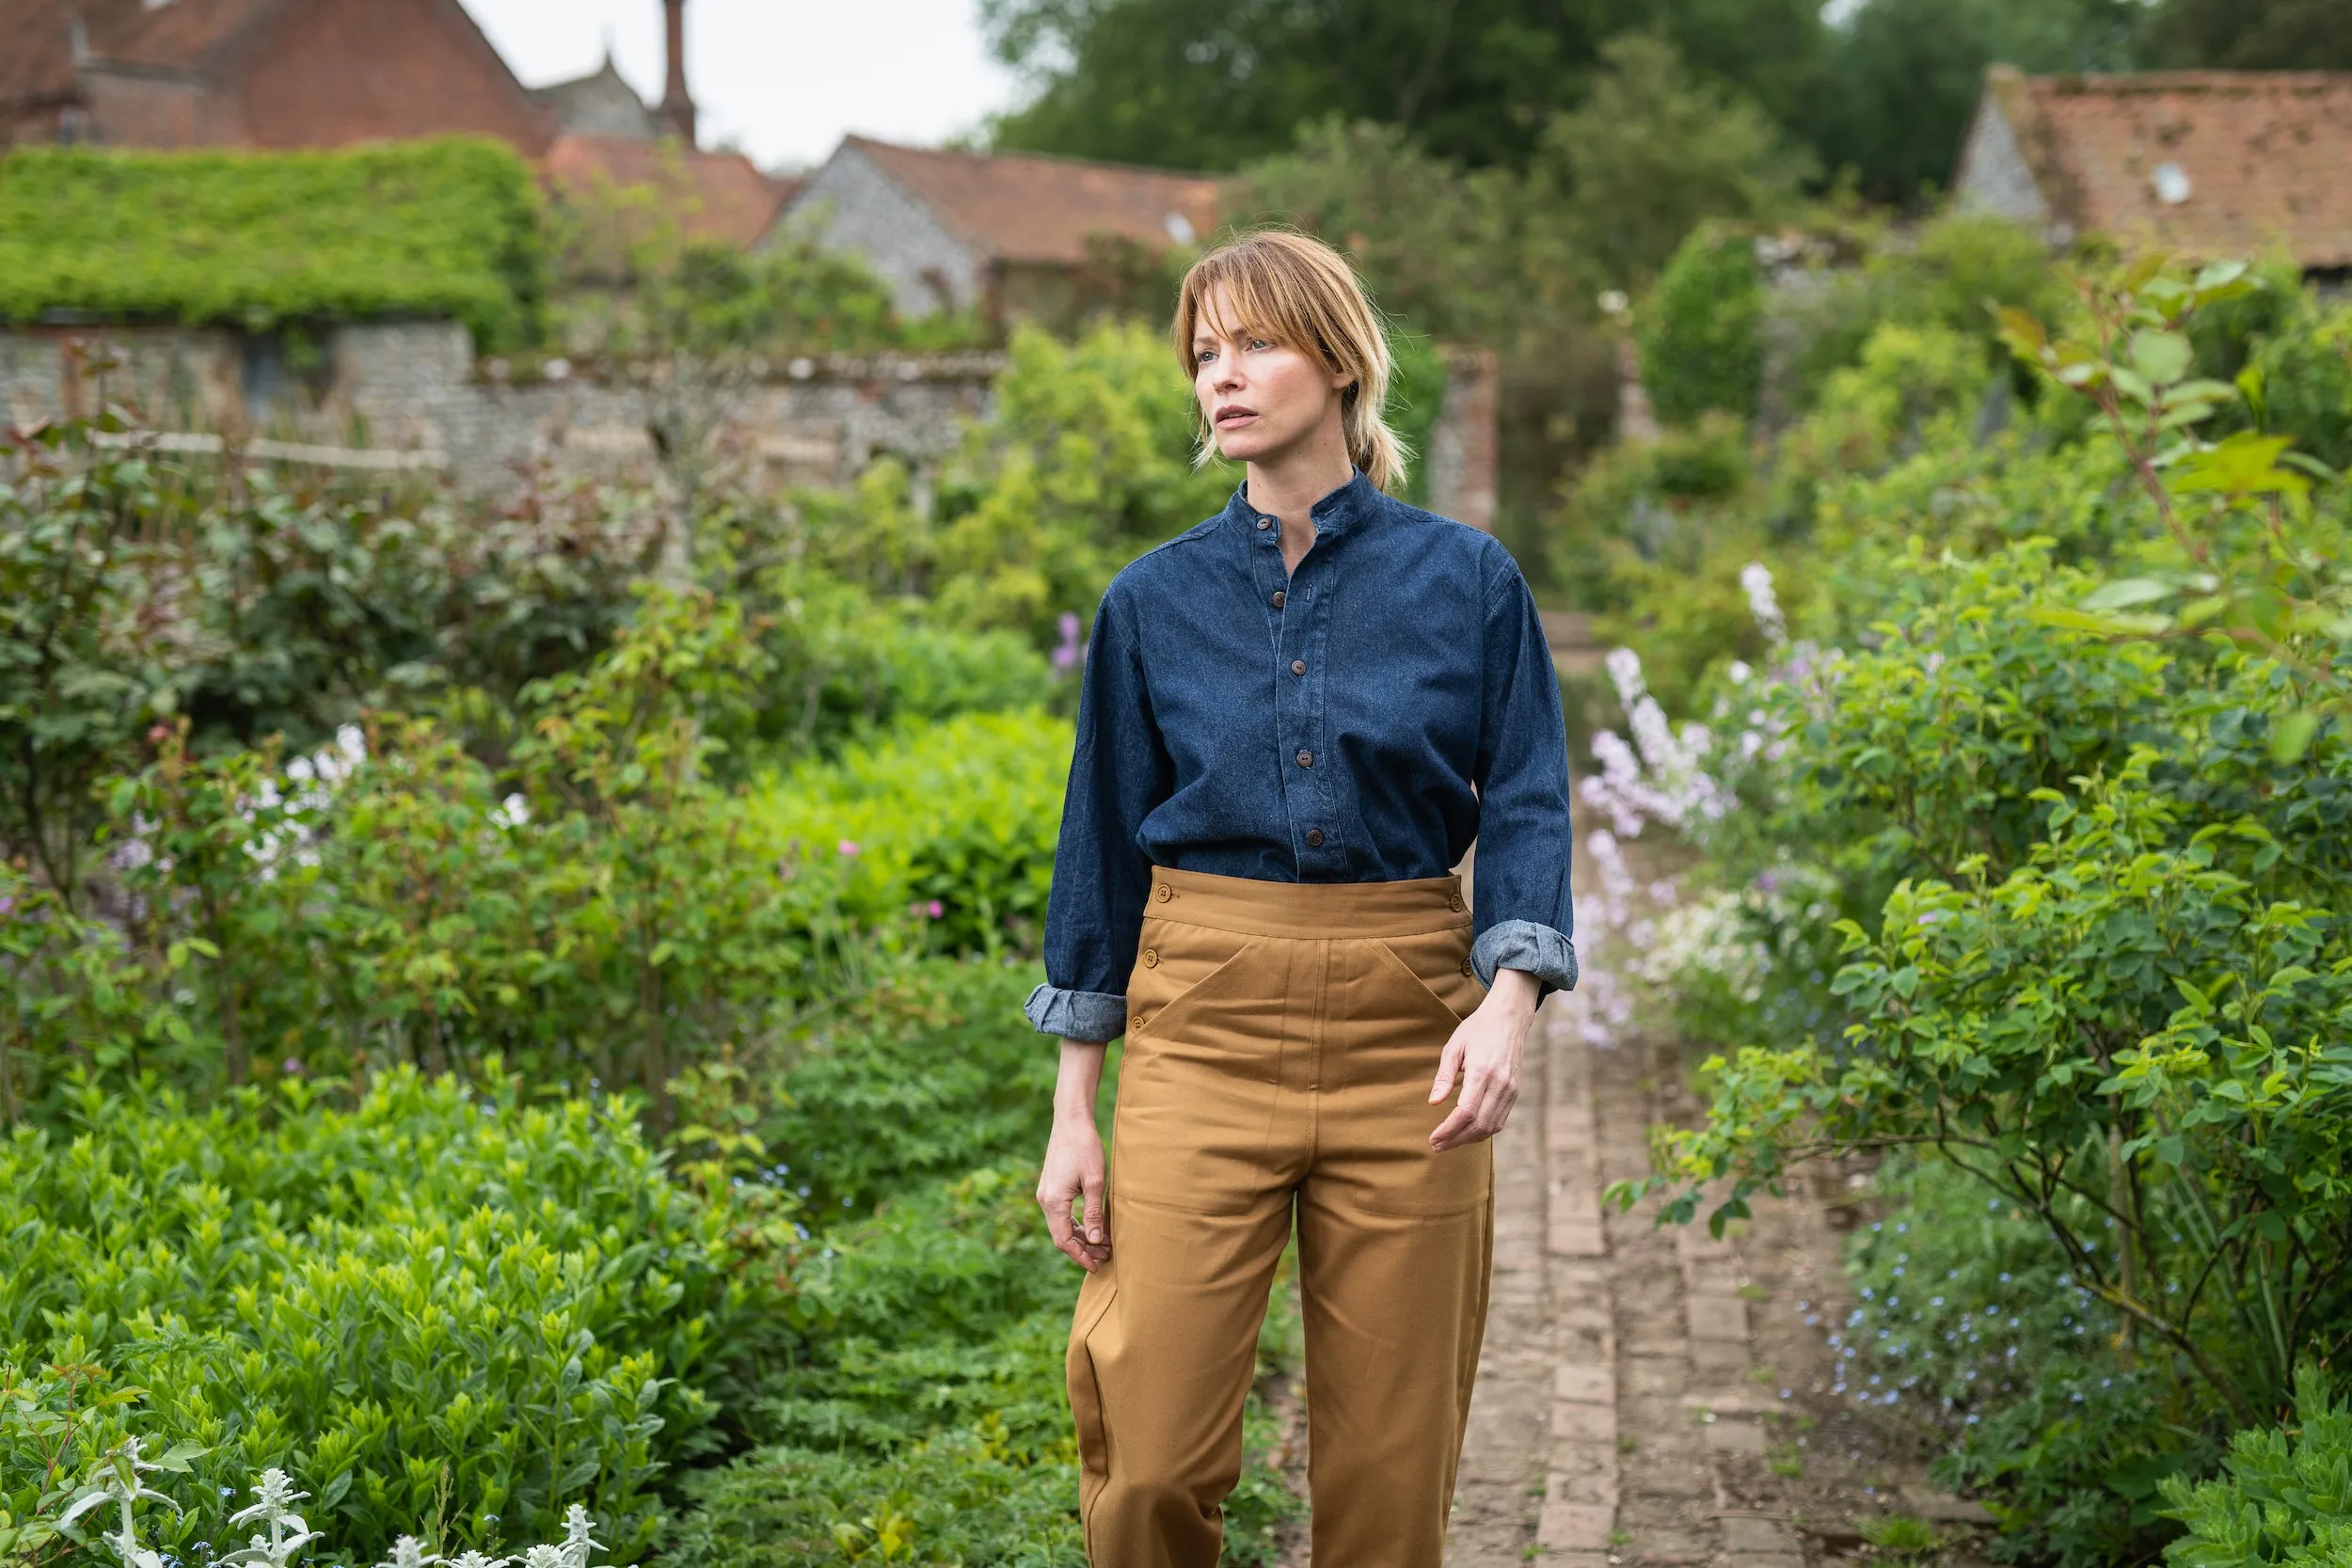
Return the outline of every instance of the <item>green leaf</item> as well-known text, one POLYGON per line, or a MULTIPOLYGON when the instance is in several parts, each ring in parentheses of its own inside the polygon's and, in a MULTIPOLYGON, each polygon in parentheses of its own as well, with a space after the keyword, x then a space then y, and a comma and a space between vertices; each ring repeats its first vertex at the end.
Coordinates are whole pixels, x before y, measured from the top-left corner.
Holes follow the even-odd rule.
POLYGON ((2185 378, 2194 363, 2194 349, 2187 338, 2176 332, 2144 330, 2134 335, 2130 350, 2133 368, 2149 383, 2155 386, 2169 386, 2185 378))
POLYGON ((2275 762, 2284 765, 2299 761, 2308 749, 2319 724, 2319 716, 2309 710, 2287 715, 2273 726, 2269 739, 2270 755, 2275 762))
POLYGON ((2120 579, 2104 584, 2081 601, 2081 609, 2090 611, 2112 610, 2166 598, 2179 592, 2177 585, 2158 579, 2142 578, 2120 579))

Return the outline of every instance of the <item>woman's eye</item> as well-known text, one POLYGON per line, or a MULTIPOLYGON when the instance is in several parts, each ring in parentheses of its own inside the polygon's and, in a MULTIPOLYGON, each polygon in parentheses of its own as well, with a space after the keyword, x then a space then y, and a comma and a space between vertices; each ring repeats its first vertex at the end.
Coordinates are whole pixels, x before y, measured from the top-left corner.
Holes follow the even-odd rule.
POLYGON ((1267 340, 1259 338, 1249 340, 1245 346, 1248 349, 1254 351, 1270 348, 1274 345, 1267 340))

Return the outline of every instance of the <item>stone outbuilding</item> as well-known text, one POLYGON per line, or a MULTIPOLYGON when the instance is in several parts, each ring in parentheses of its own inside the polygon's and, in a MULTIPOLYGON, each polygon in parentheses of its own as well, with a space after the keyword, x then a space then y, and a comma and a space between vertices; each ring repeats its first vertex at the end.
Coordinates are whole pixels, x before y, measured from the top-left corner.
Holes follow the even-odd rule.
POLYGON ((1067 277, 1089 262, 1091 245, 1106 238, 1153 253, 1207 240, 1221 221, 1221 183, 1212 176, 1056 157, 912 148, 852 135, 820 166, 785 210, 786 224, 805 224, 821 244, 862 256, 894 287, 901 313, 977 309, 993 316, 1035 314, 1067 277))
POLYGON ((2203 260, 2281 250, 2308 273, 2341 278, 2352 261, 2352 73, 2186 71, 2120 75, 2028 76, 1999 65, 1990 70, 1954 182, 1962 209, 1993 213, 2036 227, 2057 246, 2093 233, 2128 245, 2154 245, 2203 260))

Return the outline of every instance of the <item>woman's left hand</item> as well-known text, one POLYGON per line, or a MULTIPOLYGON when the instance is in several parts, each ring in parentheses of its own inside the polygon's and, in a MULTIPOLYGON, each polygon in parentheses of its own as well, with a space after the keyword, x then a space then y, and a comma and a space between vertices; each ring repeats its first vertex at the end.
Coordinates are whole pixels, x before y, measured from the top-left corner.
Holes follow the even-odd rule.
POLYGON ((1461 1089, 1456 1106, 1429 1136, 1434 1150, 1442 1152, 1491 1138, 1502 1130, 1517 1101, 1524 1045, 1539 997, 1539 982, 1526 972, 1502 968, 1481 1006, 1458 1024, 1443 1052, 1430 1099, 1432 1105, 1445 1101, 1459 1075, 1461 1089))

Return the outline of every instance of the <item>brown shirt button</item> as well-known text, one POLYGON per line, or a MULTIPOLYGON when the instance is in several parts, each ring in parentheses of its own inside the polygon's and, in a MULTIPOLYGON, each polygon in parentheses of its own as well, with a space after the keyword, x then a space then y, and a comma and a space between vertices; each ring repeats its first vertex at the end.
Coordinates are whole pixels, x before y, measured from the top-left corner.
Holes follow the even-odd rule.
POLYGON ((1172 896, 1172 889, 1167 884, 1157 884, 1155 895, 1158 900, 1164 902, 1168 901, 1172 896))
POLYGON ((1138 1013, 1131 1018, 1129 1022, 1129 1029, 1131 1033, 1138 1031, 1144 1026, 1146 1020, 1145 1015, 1138 1013))
POLYGON ((1302 660, 1295 660, 1291 667, 1294 675, 1303 675, 1306 672, 1306 663, 1302 660))
POLYGON ((1308 845, 1311 847, 1319 847, 1324 842, 1325 835, 1320 829, 1310 830, 1306 837, 1308 845))
POLYGON ((1273 608, 1279 610, 1283 608, 1286 594, 1283 591, 1278 590, 1272 594, 1271 603, 1273 608))
POLYGON ((1472 976, 1474 973, 1472 961, 1468 958, 1464 958, 1459 965, 1460 973, 1465 976, 1472 976))
POLYGON ((1464 901, 1460 894, 1456 893, 1450 897, 1450 905, 1452 910, 1457 912, 1464 911, 1464 901))
POLYGON ((1303 768, 1311 766, 1312 758, 1311 752, 1303 749, 1296 753, 1296 762, 1303 768))
POLYGON ((1146 948, 1141 955, 1142 960, 1146 968, 1155 968, 1159 960, 1159 957, 1155 949, 1146 948))

